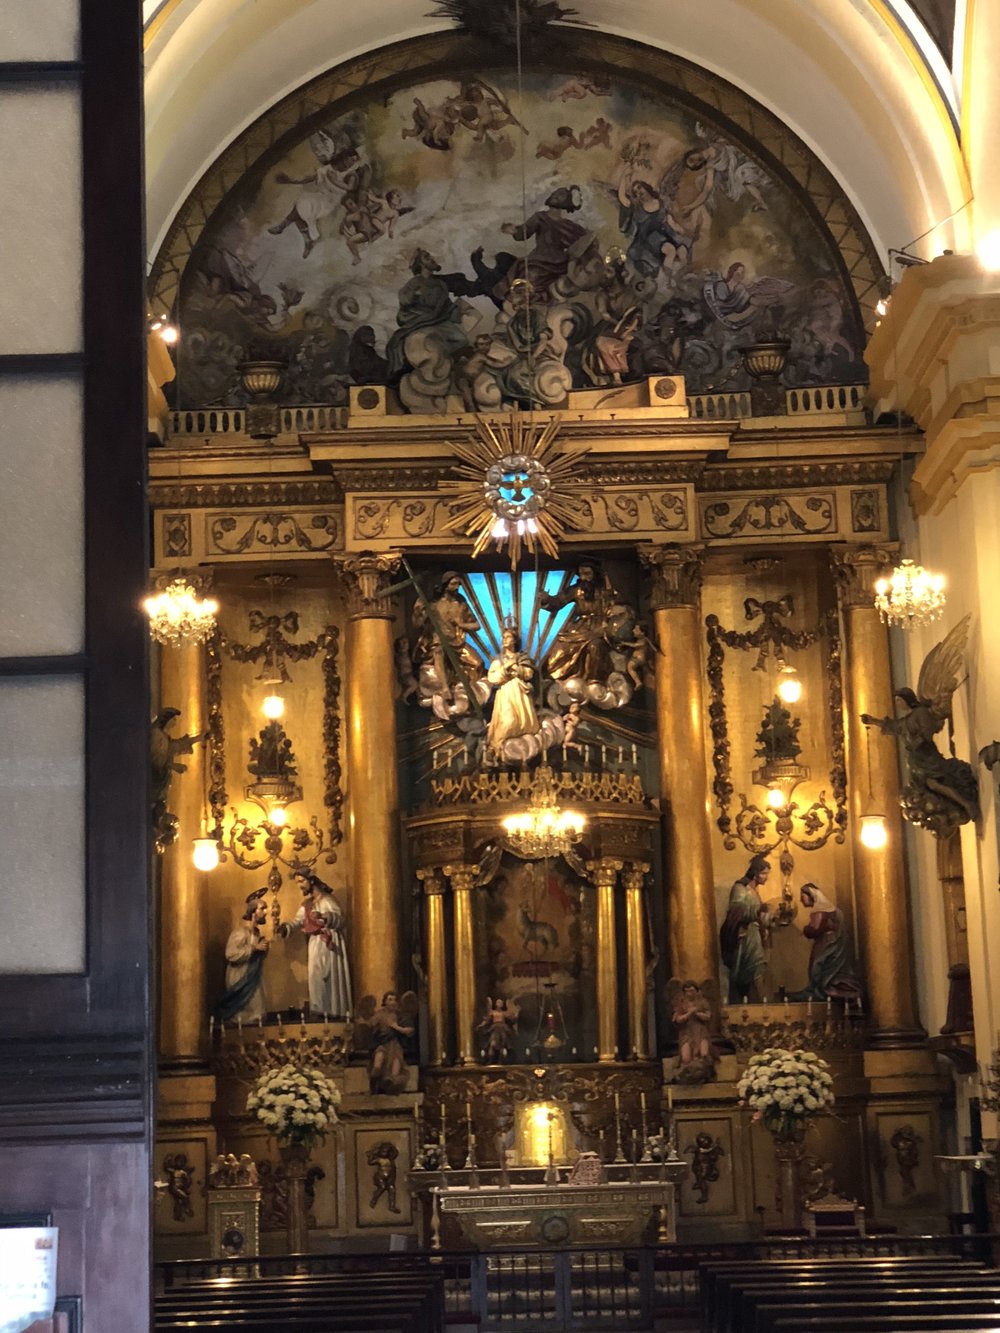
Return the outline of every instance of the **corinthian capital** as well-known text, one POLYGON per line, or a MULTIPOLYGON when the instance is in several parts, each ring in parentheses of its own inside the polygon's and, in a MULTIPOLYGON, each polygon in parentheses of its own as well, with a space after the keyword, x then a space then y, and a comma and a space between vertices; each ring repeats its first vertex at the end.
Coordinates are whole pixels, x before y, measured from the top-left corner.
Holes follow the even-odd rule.
POLYGON ((894 544, 883 544, 878 546, 848 546, 831 551, 833 575, 838 588, 841 605, 846 609, 874 607, 875 582, 887 569, 892 567, 898 552, 898 546, 894 544))
POLYGON ((702 575, 702 555, 704 548, 700 545, 665 544, 639 547, 638 553, 650 576, 652 586, 650 603, 653 610, 698 606, 702 575))
POLYGON ((400 567, 400 557, 390 553, 381 554, 363 552, 333 558, 347 589, 349 615, 352 620, 366 618, 395 619, 396 599, 387 592, 400 567))

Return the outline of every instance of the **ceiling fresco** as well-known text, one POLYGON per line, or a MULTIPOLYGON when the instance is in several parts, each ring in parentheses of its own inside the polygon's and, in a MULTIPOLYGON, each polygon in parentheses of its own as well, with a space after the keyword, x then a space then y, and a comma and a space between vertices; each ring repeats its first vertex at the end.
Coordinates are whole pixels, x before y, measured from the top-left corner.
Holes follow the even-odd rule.
POLYGON ((350 384, 390 383, 401 410, 421 413, 511 405, 558 407, 571 389, 599 388, 663 373, 683 373, 690 392, 746 387, 739 348, 779 333, 791 341, 785 380, 789 386, 863 381, 863 333, 855 296, 834 243, 803 196, 698 110, 608 72, 583 74, 570 69, 527 72, 520 87, 512 70, 488 70, 417 82, 353 99, 348 110, 313 116, 264 164, 231 189, 205 227, 185 269, 180 294, 179 407, 241 402, 237 365, 249 355, 276 355, 288 364, 281 397, 285 402, 345 403, 350 384))

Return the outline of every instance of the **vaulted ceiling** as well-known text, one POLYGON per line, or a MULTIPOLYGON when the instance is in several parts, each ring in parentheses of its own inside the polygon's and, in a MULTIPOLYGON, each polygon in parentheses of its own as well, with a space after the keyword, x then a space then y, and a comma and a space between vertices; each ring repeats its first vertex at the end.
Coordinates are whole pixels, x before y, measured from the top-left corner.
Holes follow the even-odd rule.
MULTIPOLYGON (((880 248, 900 247, 959 207, 969 195, 955 128, 957 102, 951 71, 926 29, 945 40, 953 0, 921 0, 912 8, 901 0, 796 0, 795 4, 736 0, 576 0, 579 13, 601 30, 676 53, 732 82, 783 120, 835 175, 880 248), (918 7, 925 12, 926 27, 914 17, 918 7)), ((319 73, 355 56, 447 26, 427 16, 431 0, 380 0, 354 4, 339 0, 170 0, 147 6, 147 143, 148 237, 152 254, 189 192, 229 143, 267 108, 319 73)), ((968 243, 962 213, 954 221, 936 229, 924 244, 927 254, 968 243)))

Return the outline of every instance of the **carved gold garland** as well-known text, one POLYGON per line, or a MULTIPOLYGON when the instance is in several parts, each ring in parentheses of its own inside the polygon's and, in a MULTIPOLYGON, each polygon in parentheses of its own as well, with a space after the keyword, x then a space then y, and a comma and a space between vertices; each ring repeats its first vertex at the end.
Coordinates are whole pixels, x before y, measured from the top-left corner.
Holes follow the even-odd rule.
POLYGON ((841 650, 837 613, 831 611, 811 630, 794 632, 787 626, 769 626, 766 619, 754 631, 742 632, 723 628, 715 614, 706 618, 708 649, 707 673, 710 689, 709 719, 713 745, 713 789, 719 812, 717 820, 726 850, 733 850, 739 843, 752 853, 769 851, 789 842, 807 851, 823 847, 832 836, 837 843, 845 841, 847 787, 842 703, 841 650), (765 653, 770 646, 800 651, 821 640, 825 646, 825 670, 832 737, 829 777, 834 806, 831 810, 823 792, 799 818, 803 831, 794 837, 790 820, 765 814, 740 794, 741 809, 734 820, 730 812, 734 791, 731 766, 731 749, 725 700, 724 670, 725 648, 765 653))

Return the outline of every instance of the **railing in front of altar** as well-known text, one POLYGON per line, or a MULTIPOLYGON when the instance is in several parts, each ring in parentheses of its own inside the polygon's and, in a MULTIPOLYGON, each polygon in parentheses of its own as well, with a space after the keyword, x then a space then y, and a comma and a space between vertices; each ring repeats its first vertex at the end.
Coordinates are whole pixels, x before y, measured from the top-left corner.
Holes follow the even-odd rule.
POLYGON ((416 1251, 385 1253, 359 1252, 174 1261, 156 1264, 155 1280, 158 1294, 195 1282, 305 1275, 426 1272, 443 1276, 448 1325, 477 1324, 481 1333, 504 1333, 514 1327, 524 1333, 560 1333, 564 1330, 651 1330, 655 1320, 673 1320, 678 1328, 696 1325, 700 1306, 699 1265, 709 1262, 779 1259, 898 1257, 920 1255, 952 1256, 992 1263, 1000 1236, 978 1235, 915 1236, 887 1235, 830 1238, 766 1237, 750 1241, 691 1242, 657 1246, 511 1250, 486 1253, 416 1251))

